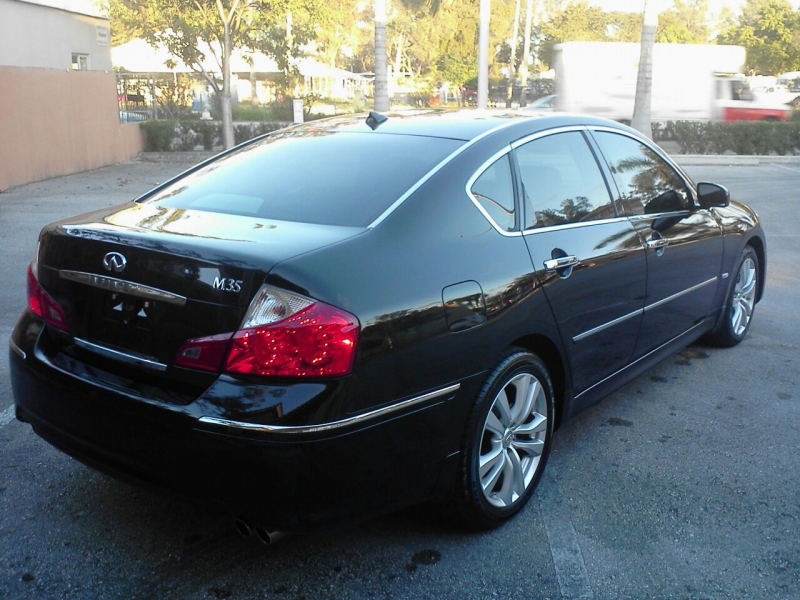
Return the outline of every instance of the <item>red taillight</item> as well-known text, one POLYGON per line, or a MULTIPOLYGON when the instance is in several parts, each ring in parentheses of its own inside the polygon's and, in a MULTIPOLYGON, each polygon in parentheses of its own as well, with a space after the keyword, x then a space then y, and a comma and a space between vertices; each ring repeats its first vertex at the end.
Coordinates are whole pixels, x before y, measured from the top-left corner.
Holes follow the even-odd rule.
POLYGON ((236 332, 189 340, 181 346, 175 365, 190 368, 247 375, 297 378, 334 377, 347 375, 352 371, 360 325, 356 317, 342 310, 287 291, 264 285, 256 295, 246 315, 241 329, 236 332))
POLYGON ((31 311, 43 319, 46 323, 64 331, 68 331, 65 315, 63 310, 59 304, 41 287, 35 275, 31 266, 29 264, 27 272, 27 291, 28 305, 31 311))
POLYGON ((359 327, 356 318, 348 313, 322 303, 316 303, 279 322, 240 330, 234 335, 224 367, 225 372, 262 376, 289 377, 330 377, 348 375, 352 370, 359 327))
POLYGON ((203 338, 191 339, 184 343, 180 349, 175 362, 178 366, 216 372, 220 370, 232 337, 234 333, 227 333, 203 338))

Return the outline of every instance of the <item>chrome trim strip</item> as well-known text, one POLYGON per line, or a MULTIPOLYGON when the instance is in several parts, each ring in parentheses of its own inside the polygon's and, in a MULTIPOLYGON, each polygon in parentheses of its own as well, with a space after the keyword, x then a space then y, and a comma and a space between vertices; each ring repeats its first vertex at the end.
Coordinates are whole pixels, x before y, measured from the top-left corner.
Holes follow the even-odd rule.
POLYGON ((154 360, 129 354, 98 344, 75 337, 74 341, 77 346, 105 357, 153 370, 160 371, 166 371, 167 365, 154 360))
POLYGON ((185 305, 187 298, 177 294, 141 284, 86 272, 67 270, 62 270, 58 272, 62 279, 80 283, 108 291, 117 292, 144 298, 161 301, 181 306, 185 305))
POLYGON ((584 131, 588 128, 584 125, 578 125, 576 126, 566 126, 545 130, 528 135, 511 143, 511 149, 515 149, 534 140, 551 135, 573 131, 584 131))
POLYGON ((715 276, 714 277, 684 290, 653 303, 644 307, 644 312, 646 312, 671 301, 698 289, 716 281, 719 277, 715 276))
POLYGON ((27 355, 13 340, 14 339, 9 339, 9 345, 12 350, 21 358, 26 361, 27 355))
POLYGON ((633 215, 626 217, 632 221, 641 221, 680 216, 687 216, 691 214, 691 211, 687 210, 683 210, 679 211, 672 211, 656 213, 636 215, 633 215))
POLYGON ((575 397, 576 399, 587 393, 594 388, 625 371, 651 355, 681 337, 707 322, 703 320, 654 349, 608 376, 579 393, 575 397))
POLYGON ((528 229, 523 231, 523 235, 530 235, 542 232, 555 231, 567 229, 614 223, 619 223, 628 221, 627 217, 622 216, 612 218, 588 221, 578 222, 556 225, 528 229))
POLYGON ((257 432, 284 434, 299 434, 323 432, 357 424, 413 406, 429 400, 450 394, 457 391, 461 384, 459 383, 385 407, 377 409, 348 418, 336 421, 305 426, 285 426, 256 424, 213 417, 200 417, 199 422, 208 425, 257 432))
POLYGON ((645 309, 641 308, 632 312, 612 320, 578 335, 573 338, 573 342, 578 342, 594 334, 604 330, 631 318, 642 315, 645 309))
POLYGON ((371 229, 377 226, 384 220, 408 198, 439 171, 460 154, 479 141, 495 132, 518 123, 523 119, 508 119, 508 122, 502 123, 465 142, 422 177, 379 216, 371 223, 366 227, 371 229))

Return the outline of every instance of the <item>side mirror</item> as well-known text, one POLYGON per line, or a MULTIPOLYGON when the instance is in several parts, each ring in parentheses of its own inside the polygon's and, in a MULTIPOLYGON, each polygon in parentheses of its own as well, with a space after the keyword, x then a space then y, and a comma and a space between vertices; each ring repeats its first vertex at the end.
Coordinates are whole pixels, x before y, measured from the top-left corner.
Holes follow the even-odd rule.
POLYGON ((701 207, 708 209, 714 207, 725 207, 729 205, 730 201, 730 195, 728 189, 723 186, 717 184, 705 182, 702 182, 697 185, 698 201, 701 207))

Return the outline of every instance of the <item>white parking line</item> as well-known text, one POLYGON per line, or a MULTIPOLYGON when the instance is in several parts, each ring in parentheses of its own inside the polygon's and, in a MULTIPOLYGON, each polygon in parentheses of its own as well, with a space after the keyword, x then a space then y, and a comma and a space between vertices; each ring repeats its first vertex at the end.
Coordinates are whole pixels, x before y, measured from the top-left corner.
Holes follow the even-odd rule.
POLYGON ((14 405, 13 405, 0 412, 0 429, 1 429, 15 418, 14 405))
POLYGON ((769 163, 773 166, 788 170, 796 173, 800 173, 800 169, 794 168, 779 164, 775 163, 769 163))
POLYGON ((561 594, 564 600, 587 600, 594 599, 587 571, 574 527, 568 512, 568 508, 560 493, 552 463, 547 465, 545 473, 536 491, 541 515, 544 524, 561 594))

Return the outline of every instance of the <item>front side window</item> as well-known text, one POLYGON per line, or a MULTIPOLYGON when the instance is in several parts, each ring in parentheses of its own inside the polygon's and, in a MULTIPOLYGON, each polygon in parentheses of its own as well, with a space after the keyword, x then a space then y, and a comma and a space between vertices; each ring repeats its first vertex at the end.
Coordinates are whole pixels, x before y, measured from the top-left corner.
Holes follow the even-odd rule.
POLYGON ((508 155, 499 159, 483 172, 474 183, 471 188, 472 195, 497 226, 503 231, 512 231, 515 227, 515 216, 514 185, 508 155))
POLYGON ((676 171, 653 150, 633 139, 623 135, 605 132, 595 132, 595 137, 617 183, 625 213, 630 216, 687 210, 689 206, 689 198, 683 181, 676 171))
POLYGON ((600 169, 582 134, 578 132, 569 132, 549 136, 532 141, 515 150, 521 179, 524 187, 525 225, 527 229, 575 223, 616 217, 612 201, 600 169))

